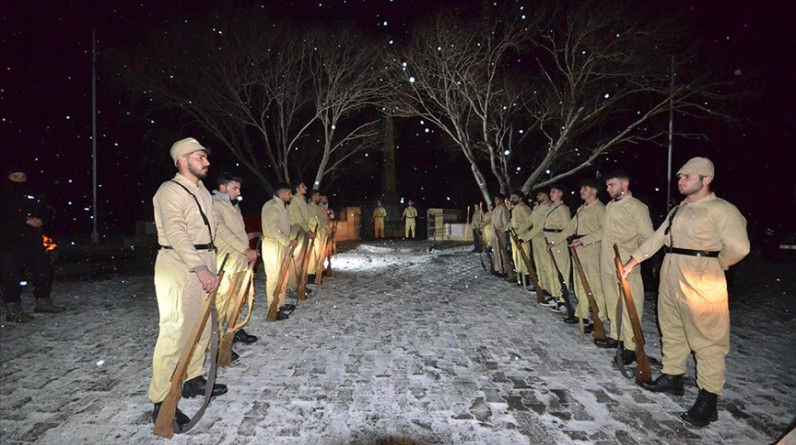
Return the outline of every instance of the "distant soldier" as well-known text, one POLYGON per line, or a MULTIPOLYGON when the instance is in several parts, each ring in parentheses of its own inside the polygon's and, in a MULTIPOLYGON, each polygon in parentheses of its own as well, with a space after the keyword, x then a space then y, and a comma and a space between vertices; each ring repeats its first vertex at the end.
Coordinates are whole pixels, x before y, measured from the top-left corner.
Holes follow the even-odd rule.
POLYGON ((651 256, 663 246, 666 253, 662 265, 658 301, 658 319, 662 335, 663 357, 662 375, 652 382, 642 383, 643 387, 654 392, 667 392, 677 395, 684 394, 682 377, 686 370, 686 362, 691 353, 695 353, 697 385, 700 389, 696 402, 681 418, 699 428, 717 420, 717 398, 722 393, 725 382, 725 357, 729 350, 730 323, 727 287, 724 271, 744 258, 750 251, 745 219, 734 205, 718 197, 709 190, 714 177, 714 164, 708 158, 696 157, 688 161, 678 172, 678 190, 686 199, 672 210, 653 236, 632 253, 632 257, 625 266, 625 274, 631 273, 637 264, 651 256))
POLYGON ((282 286, 279 295, 275 295, 279 283, 281 270, 285 261, 293 261, 285 256, 291 247, 295 248, 298 244, 297 240, 291 236, 291 225, 287 207, 293 198, 290 185, 284 183, 275 185, 273 198, 265 203, 262 209, 261 218, 263 234, 262 251, 262 256, 266 278, 267 307, 271 306, 272 302, 276 299, 279 310, 277 314, 277 320, 284 320, 289 318, 289 313, 294 307, 286 304, 286 286, 282 286))
POLYGON ((473 239, 474 246, 472 252, 481 252, 483 249, 483 243, 481 237, 481 225, 483 218, 484 214, 483 207, 483 201, 481 201, 474 206, 474 209, 471 223, 473 239))
POLYGON ((532 210, 530 219, 531 223, 531 229, 527 236, 530 238, 534 262, 539 283, 549 301, 557 306, 557 302, 553 298, 550 293, 553 283, 549 283, 550 270, 552 270, 552 265, 550 257, 548 253, 543 230, 544 226, 544 222, 548 212, 552 209, 552 204, 549 197, 549 192, 545 190, 541 190, 537 193, 536 200, 536 204, 532 210))
POLYGON ((489 204, 486 211, 483 216, 480 226, 482 243, 484 249, 490 249, 495 250, 492 246, 493 232, 491 223, 493 211, 493 205, 489 204))
POLYGON ((408 205, 404 210, 402 216, 405 222, 405 238, 415 238, 416 220, 418 216, 417 209, 413 205, 413 201, 409 200, 408 205))
MULTIPOLYGON (((548 271, 548 281, 551 285, 551 295, 558 300, 556 309, 561 312, 565 312, 567 307, 563 295, 570 282, 571 264, 568 243, 547 245, 545 250, 554 254, 555 262, 551 259, 549 263, 551 267, 548 271), (564 285, 559 278, 559 273, 563 276, 564 285)), ((551 185, 550 190, 550 197, 552 201, 552 206, 545 217, 543 225, 543 236, 548 240, 552 236, 563 232, 571 220, 571 211, 563 200, 565 189, 562 185, 551 185)), ((568 321, 572 322, 572 317, 568 317, 568 321)))
MULTIPOLYGON (((155 263, 155 287, 159 311, 159 332, 152 360, 153 368, 149 397, 154 404, 153 423, 157 418, 161 404, 169 393, 172 377, 191 332, 200 320, 202 303, 209 294, 218 288, 219 280, 216 274, 216 254, 214 244, 217 222, 211 196, 200 180, 206 177, 209 165, 207 150, 193 138, 185 138, 173 144, 170 154, 178 170, 174 178, 161 184, 153 198, 154 216, 160 248, 155 263)), ((182 389, 182 397, 189 398, 205 394, 207 380, 202 376, 205 356, 210 339, 211 325, 208 321, 194 349, 182 389)), ((181 428, 191 420, 177 408, 175 421, 181 428)), ((227 386, 215 383, 211 391, 213 396, 226 394, 227 386)))
MULTIPOLYGON (((298 234, 300 240, 305 233, 312 240, 315 236, 316 229, 313 214, 310 209, 306 196, 308 190, 304 182, 299 181, 294 183, 293 192, 293 197, 288 208, 291 226, 291 234, 298 234)), ((301 277, 296 274, 301 273, 303 262, 309 259, 308 252, 304 254, 304 258, 300 258, 300 249, 296 249, 294 253, 294 258, 296 261, 296 267, 291 269, 290 278, 288 284, 289 289, 296 289, 298 282, 306 277, 301 277)))
POLYGON ((329 227, 326 210, 321 202, 322 196, 319 190, 313 190, 311 194, 311 198, 309 206, 311 217, 311 222, 315 229, 316 236, 313 245, 313 251, 310 253, 307 279, 309 283, 314 283, 320 265, 321 257, 325 251, 329 227))
POLYGON ((384 224, 387 213, 386 209, 383 206, 381 201, 379 199, 373 213, 372 221, 374 225, 374 237, 377 239, 385 237, 384 224))
MULTIPOLYGON (((521 241, 521 248, 530 259, 531 248, 530 241, 530 228, 532 224, 531 219, 532 210, 525 202, 525 195, 522 191, 518 190, 511 194, 510 201, 512 205, 510 227, 516 231, 518 237, 521 241)), ((521 280, 520 274, 528 275, 528 270, 521 256, 520 247, 515 244, 513 238, 511 238, 512 252, 513 261, 517 270, 518 276, 518 280, 521 280)))
MULTIPOLYGON (((567 227, 560 233, 550 235, 549 240, 557 245, 569 241, 569 247, 575 248, 602 320, 606 317, 605 299, 602 292, 600 274, 600 239, 602 235, 602 225, 605 207, 598 199, 599 185, 595 179, 587 179, 580 182, 580 197, 584 202, 579 208, 567 227)), ((585 324, 584 333, 591 333, 594 326, 588 323, 589 311, 588 299, 581 279, 573 272, 574 287, 578 302, 575 314, 575 320, 565 319, 565 322, 575 323, 579 317, 585 324)))
MULTIPOLYGON (((232 318, 235 305, 234 301, 240 291, 241 286, 246 286, 242 279, 246 272, 249 263, 257 258, 257 252, 249 247, 249 241, 242 215, 238 205, 241 194, 241 179, 228 173, 221 173, 217 179, 218 186, 217 190, 213 190, 213 205, 219 228, 215 241, 217 249, 216 259, 218 264, 227 256, 224 276, 219 285, 216 300, 216 306, 218 314, 218 326, 219 332, 224 332, 225 327, 230 323, 237 323, 232 318)), ((241 329, 235 333, 235 340, 248 345, 255 342, 259 339, 241 329)), ((238 354, 232 351, 232 362, 237 361, 238 354)))
POLYGON ((511 217, 509 209, 505 206, 505 196, 501 193, 497 193, 494 198, 494 207, 492 211, 491 221, 492 235, 493 259, 493 268, 494 274, 505 277, 512 266, 511 264, 506 264, 506 256, 504 255, 506 247, 505 239, 506 231, 509 227, 511 217))
MULTIPOLYGON (((605 348, 615 348, 621 340, 623 349, 621 353, 624 364, 629 365, 636 360, 632 326, 628 313, 627 305, 623 303, 621 338, 618 332, 617 305, 621 297, 616 272, 614 244, 618 246, 622 260, 626 261, 635 250, 654 233, 648 207, 633 196, 630 190, 630 177, 626 172, 619 170, 605 176, 607 192, 612 199, 606 206, 603 222, 603 231, 600 250, 601 284, 606 303, 607 316, 610 321, 610 336, 603 340, 594 340, 597 346, 605 348)), ((644 288, 639 267, 630 273, 627 277, 640 322, 643 316, 644 288)))

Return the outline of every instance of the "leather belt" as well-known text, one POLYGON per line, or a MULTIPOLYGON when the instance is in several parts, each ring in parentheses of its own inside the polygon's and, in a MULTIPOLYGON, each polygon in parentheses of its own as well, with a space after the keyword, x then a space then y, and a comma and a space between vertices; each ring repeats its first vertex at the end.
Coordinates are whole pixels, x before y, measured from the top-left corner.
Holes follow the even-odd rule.
MULTIPOLYGON (((205 250, 212 251, 216 250, 216 248, 213 243, 209 243, 211 244, 196 244, 192 246, 197 250, 205 250)), ((171 246, 167 246, 161 245, 158 247, 165 249, 173 249, 173 247, 171 246)))
POLYGON ((666 247, 665 252, 667 253, 684 255, 700 257, 718 257, 720 251, 709 251, 688 249, 672 247, 666 247))
POLYGON ((550 229, 544 228, 543 230, 544 232, 557 233, 563 232, 563 229, 550 229))
POLYGON ((577 240, 586 236, 587 235, 575 235, 570 238, 573 241, 577 240))

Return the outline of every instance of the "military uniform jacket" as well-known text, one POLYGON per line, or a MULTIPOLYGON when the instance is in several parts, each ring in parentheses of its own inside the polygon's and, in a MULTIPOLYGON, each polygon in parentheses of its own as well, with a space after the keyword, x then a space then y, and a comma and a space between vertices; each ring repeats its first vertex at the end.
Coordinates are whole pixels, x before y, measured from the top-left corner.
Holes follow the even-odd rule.
POLYGON ((212 236, 216 234, 217 222, 210 194, 201 181, 195 184, 177 172, 173 180, 162 183, 153 198, 154 215, 158 238, 158 243, 162 246, 170 246, 189 270, 193 273, 206 268, 215 274, 215 254, 209 255, 198 252, 194 245, 210 244, 213 240, 212 236), (205 223, 197 206, 197 200, 208 221, 209 227, 205 223), (180 185, 184 186, 188 191, 184 189, 180 185))
POLYGON ((217 190, 214 190, 212 195, 214 208, 218 223, 218 233, 215 238, 215 243, 218 250, 217 255, 217 259, 223 259, 225 255, 229 254, 225 269, 228 271, 237 272, 245 270, 248 264, 248 261, 244 253, 249 247, 249 241, 240 209, 237 205, 233 205, 228 195, 217 190))
POLYGON ((549 240, 556 244, 563 242, 573 235, 581 236, 579 239, 584 247, 594 244, 599 241, 603 229, 602 225, 605 211, 605 205, 597 199, 589 205, 584 204, 579 207, 575 215, 561 233, 553 233, 548 236, 549 240))
POLYGON ((614 254, 613 245, 617 243, 623 261, 627 261, 630 254, 634 251, 653 234, 652 224, 647 206, 637 199, 629 192, 627 196, 619 201, 613 200, 606 205, 603 222, 603 231, 601 236, 595 233, 590 237, 589 241, 601 240, 601 263, 604 270, 614 270, 614 254))
MULTIPOLYGON (((734 205, 710 193, 708 196, 694 203, 681 202, 679 206, 672 210, 666 220, 651 237, 632 254, 637 261, 642 261, 653 255, 663 246, 704 251, 719 251, 718 258, 675 255, 681 266, 688 266, 696 270, 702 270, 712 263, 724 270, 737 263, 749 253, 750 245, 746 228, 746 221, 734 205)), ((704 276, 699 274, 700 280, 704 276)))
POLYGON ((472 221, 472 227, 476 230, 480 228, 481 222, 483 218, 483 211, 479 209, 475 209, 473 214, 472 221))
POLYGON ((295 194, 288 207, 288 209, 290 224, 298 226, 306 232, 311 231, 310 222, 313 216, 313 215, 309 208, 309 205, 304 197, 300 195, 296 195, 295 194))
POLYGON ((373 215, 373 219, 379 218, 384 219, 387 215, 386 209, 383 207, 378 207, 374 210, 373 215))
POLYGON ((309 205, 310 213, 312 214, 311 221, 311 227, 317 227, 316 231, 320 230, 324 234, 328 228, 328 224, 326 210, 321 204, 310 203, 309 205))
POLYGON ((562 231, 567 227, 571 220, 571 214, 567 205, 562 202, 557 204, 553 204, 552 208, 546 214, 543 225, 544 236, 550 239, 553 235, 557 235, 559 230, 562 231))
POLYGON ((529 241, 530 239, 529 235, 532 223, 531 219, 532 211, 528 205, 523 202, 521 202, 511 210, 511 214, 510 227, 515 229, 519 238, 524 241, 529 241))
POLYGON ((494 229, 496 234, 501 234, 507 230, 509 226, 511 219, 510 211, 508 209, 505 205, 499 205, 494 208, 492 214, 491 223, 494 229))
POLYGON ((402 217, 408 219, 412 219, 417 217, 418 215, 417 209, 415 207, 411 206, 412 207, 407 207, 403 212, 402 217))
POLYGON ((263 238, 269 240, 274 240, 285 246, 290 245, 290 230, 291 222, 287 208, 281 199, 275 196, 264 205, 261 214, 263 238))
POLYGON ((552 203, 547 202, 536 205, 533 209, 531 215, 531 229, 528 234, 524 239, 531 239, 538 238, 540 241, 542 238, 542 234, 545 219, 548 213, 552 208, 552 203))

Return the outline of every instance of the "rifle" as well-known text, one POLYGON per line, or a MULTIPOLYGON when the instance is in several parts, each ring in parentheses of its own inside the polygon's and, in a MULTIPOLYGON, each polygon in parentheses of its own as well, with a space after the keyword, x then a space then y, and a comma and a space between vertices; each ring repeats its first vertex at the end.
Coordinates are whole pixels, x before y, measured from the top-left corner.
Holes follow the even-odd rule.
POLYGON ((292 260, 293 255, 296 246, 294 244, 283 258, 283 263, 279 273, 279 277, 272 301, 269 306, 266 318, 266 320, 272 322, 277 321, 278 303, 281 290, 285 285, 292 260))
MULTIPOLYGON (((567 284, 565 279, 558 266, 554 255, 551 248, 548 252, 555 270, 556 270, 562 293, 562 297, 564 300, 567 309, 568 317, 574 316, 574 309, 571 304, 569 300, 569 292, 567 284)), ((551 247, 552 245, 546 237, 544 237, 547 246, 551 247)))
POLYGON ((618 275, 620 292, 623 297, 631 323, 635 345, 635 350, 637 366, 636 375, 636 383, 648 382, 651 381, 651 375, 650 362, 644 351, 645 342, 640 322, 633 298, 631 289, 629 283, 624 277, 624 266, 622 262, 617 244, 614 244, 615 259, 615 263, 618 275))
MULTIPOLYGON (((236 303, 227 326, 227 330, 223 337, 219 350, 218 366, 231 366, 231 356, 232 346, 235 334, 248 323, 252 313, 254 292, 252 290, 252 283, 255 266, 258 263, 259 255, 248 266, 242 282, 246 286, 241 286, 236 299, 236 303), (248 309, 246 317, 242 323, 237 323, 243 306, 244 296, 247 296, 248 309)), ((262 237, 260 237, 256 245, 255 250, 259 253, 262 241, 262 237)))
POLYGON ((505 235, 502 233, 495 233, 496 238, 498 242, 498 246, 500 257, 504 266, 506 270, 507 278, 510 281, 515 282, 517 278, 514 269, 513 269, 511 260, 508 256, 508 252, 506 251, 505 244, 502 238, 505 235))
POLYGON ((573 261, 575 264, 577 272, 579 276, 588 300, 589 305, 592 312, 592 320, 594 325, 594 329, 592 335, 594 340, 602 340, 606 338, 604 327, 602 321, 599 316, 599 311, 590 286, 577 253, 576 248, 570 246, 570 250, 572 254, 573 261))
MULTIPOLYGON (((172 438, 175 432, 179 433, 184 432, 177 424, 175 420, 177 406, 182 396, 182 385, 187 373, 192 354, 201 337, 208 319, 215 308, 216 289, 208 295, 202 305, 199 317, 181 353, 180 358, 171 377, 171 384, 168 394, 162 402, 154 427, 154 433, 159 436, 167 438, 172 438)), ((185 431, 191 428, 202 416, 215 380, 215 373, 211 372, 207 383, 206 400, 202 407, 194 416, 186 427, 185 431)), ((224 268, 229 254, 224 257, 217 276, 220 282, 224 275, 224 268)))
MULTIPOLYGON (((297 272, 299 272, 299 283, 297 291, 298 295, 297 298, 300 302, 306 299, 306 286, 308 265, 311 258, 314 245, 315 237, 312 237, 309 242, 309 246, 303 251, 303 255, 301 255, 301 266, 297 272)), ((306 246, 306 237, 304 246, 306 246)), ((316 225, 316 232, 317 230, 317 223, 316 225)))
POLYGON ((523 248, 520 240, 516 233, 516 229, 512 228, 511 233, 512 238, 518 247, 521 257, 527 269, 532 285, 537 296, 537 304, 543 304, 545 300, 544 297, 543 292, 539 284, 537 275, 531 265, 530 260, 523 248))

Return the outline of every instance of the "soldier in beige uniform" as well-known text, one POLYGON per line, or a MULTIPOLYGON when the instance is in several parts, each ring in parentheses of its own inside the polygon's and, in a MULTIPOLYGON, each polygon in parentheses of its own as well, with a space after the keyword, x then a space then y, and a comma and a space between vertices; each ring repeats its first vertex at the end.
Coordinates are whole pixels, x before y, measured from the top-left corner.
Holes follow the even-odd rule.
POLYGON ((695 353, 697 384, 700 390, 696 402, 688 412, 681 414, 683 419, 696 426, 704 426, 717 419, 717 397, 722 393, 725 382, 725 357, 729 350, 729 337, 730 325, 727 287, 724 271, 744 258, 750 251, 745 219, 734 205, 718 197, 709 190, 714 177, 714 165, 708 158, 696 157, 688 161, 678 172, 678 190, 686 198, 668 214, 667 218, 650 239, 633 252, 632 257, 625 266, 626 273, 633 270, 637 264, 650 257, 663 246, 666 252, 661 270, 658 305, 658 318, 662 335, 663 353, 662 375, 655 380, 641 385, 654 392, 669 392, 681 396, 684 392, 682 377, 686 370, 686 361, 691 353, 695 353))
POLYGON ((494 274, 505 277, 512 266, 511 264, 507 264, 503 254, 499 251, 506 248, 505 233, 509 226, 511 216, 509 210, 505 204, 505 196, 499 192, 494 199, 494 207, 492 211, 491 222, 491 229, 493 253, 493 270, 494 274))
MULTIPOLYGON (((521 248, 530 259, 530 239, 531 215, 532 211, 529 206, 525 203, 525 194, 518 190, 512 193, 511 197, 512 208, 511 213, 510 228, 514 229, 521 242, 521 248)), ((511 237, 512 253, 512 258, 518 274, 528 275, 528 270, 523 260, 519 248, 511 237)), ((526 278, 526 283, 531 281, 526 278)))
POLYGON ((528 235, 531 241, 533 257, 537 275, 540 286, 551 301, 556 301, 550 295, 550 289, 554 288, 548 279, 550 275, 548 271, 552 269, 551 260, 548 253, 543 231, 545 218, 547 214, 552 208, 548 191, 544 191, 540 190, 537 194, 536 199, 537 203, 532 210, 531 217, 531 229, 528 235))
MULTIPOLYGON (((218 264, 227 256, 224 276, 219 285, 216 300, 216 306, 218 314, 218 331, 223 333, 230 322, 235 324, 236 320, 231 320, 235 305, 234 301, 240 291, 241 287, 247 285, 242 281, 249 263, 257 258, 257 252, 249 247, 249 241, 240 209, 237 204, 241 195, 241 179, 228 173, 221 173, 217 179, 218 189, 213 191, 213 206, 219 228, 215 241, 217 252, 216 256, 218 264)), ((241 328, 235 335, 235 340, 247 344, 257 341, 257 337, 248 334, 241 328)), ((238 354, 232 351, 232 362, 237 361, 238 354)))
POLYGON ((321 193, 317 190, 313 190, 311 194, 311 201, 308 207, 308 212, 310 216, 311 226, 315 228, 315 232, 316 236, 313 245, 313 250, 309 258, 308 273, 308 283, 314 283, 316 274, 321 266, 320 261, 325 250, 328 236, 328 226, 326 210, 321 203, 321 193))
POLYGON ((373 212, 372 220, 374 225, 374 237, 377 239, 385 237, 384 224, 387 214, 386 210, 383 206, 381 201, 377 201, 377 205, 373 212))
MULTIPOLYGON (((153 372, 148 396, 154 404, 153 421, 156 420, 162 402, 169 392, 171 379, 191 332, 199 321, 202 303, 210 293, 217 289, 219 282, 216 272, 216 253, 213 246, 213 238, 217 228, 216 219, 210 194, 201 181, 207 174, 208 167, 207 150, 191 137, 176 142, 171 148, 170 154, 178 170, 174 178, 161 184, 153 199, 154 215, 160 247, 155 264, 155 287, 159 311, 159 332, 153 356, 153 372)), ((207 381, 203 377, 205 354, 210 340, 211 324, 207 323, 199 341, 195 346, 182 389, 182 397, 193 397, 204 394, 207 381)), ((189 418, 178 409, 176 413, 176 421, 180 427, 188 423, 189 418)), ((228 392, 225 385, 215 384, 211 391, 214 397, 228 392)))
MULTIPOLYGON (((306 233, 310 240, 314 239, 316 229, 313 216, 314 216, 309 207, 306 196, 308 190, 306 186, 302 181, 294 184, 294 193, 288 209, 291 227, 291 234, 299 234, 299 240, 306 233)), ((296 249, 294 256, 296 263, 296 267, 291 269, 289 276, 288 288, 292 289, 296 289, 298 282, 305 277, 297 276, 301 271, 303 265, 302 261, 309 261, 309 252, 306 252, 304 258, 299 258, 300 253, 300 249, 296 249)), ((307 293, 312 293, 308 288, 307 293)))
POLYGON ((405 221, 405 238, 415 238, 416 234, 415 230, 416 228, 416 220, 418 216, 417 209, 413 205, 413 201, 408 201, 408 206, 403 210, 402 217, 405 221))
MULTIPOLYGON (((580 198, 585 202, 578 209, 575 216, 561 233, 555 233, 548 236, 551 242, 557 245, 570 240, 569 247, 575 248, 599 312, 604 319, 606 311, 604 297, 601 289, 599 256, 600 252, 600 240, 603 230, 602 226, 605 207, 597 197, 599 187, 596 180, 588 179, 581 182, 580 191, 580 198), (598 241, 593 241, 596 237, 598 241)), ((587 324, 583 332, 590 333, 593 329, 593 324, 588 324, 589 310, 589 305, 583 283, 576 271, 573 271, 574 288, 578 303, 575 313, 575 317, 564 319, 569 323, 576 323, 580 317, 587 324)))
MULTIPOLYGON (((625 365, 635 362, 635 345, 632 328, 627 309, 627 305, 623 304, 621 336, 617 332, 617 307, 620 297, 613 244, 617 244, 622 262, 629 258, 631 253, 652 235, 654 231, 647 206, 633 196, 629 188, 630 178, 626 172, 616 171, 606 176, 606 188, 612 200, 607 204, 604 216, 600 252, 601 284, 606 303, 607 316, 610 321, 610 336, 604 340, 594 340, 597 346, 605 348, 617 347, 618 342, 622 341, 622 359, 625 365)), ((640 322, 643 316, 644 290, 640 269, 635 269, 627 277, 640 322)))
POLYGON ((267 304, 269 308, 276 297, 278 301, 277 306, 280 310, 277 315, 277 320, 287 320, 292 307, 286 307, 286 286, 282 286, 278 296, 276 292, 280 277, 281 268, 286 261, 293 261, 286 257, 290 249, 298 245, 298 241, 291 234, 291 225, 287 207, 293 198, 290 186, 286 184, 277 184, 272 199, 265 203, 262 209, 261 218, 263 234, 262 251, 262 256, 266 279, 267 304))
POLYGON ((474 244, 472 252, 481 252, 483 249, 483 245, 481 227, 484 215, 483 206, 483 202, 479 202, 479 203, 475 205, 471 222, 472 229, 473 243, 474 244))
MULTIPOLYGON (((564 291, 559 276, 559 272, 563 277, 564 287, 569 288, 571 270, 570 255, 567 243, 549 244, 551 236, 562 232, 568 225, 571 219, 571 211, 563 200, 565 189, 560 185, 551 185, 550 190, 550 197, 552 201, 552 206, 545 217, 543 224, 543 237, 545 238, 546 252, 552 252, 555 262, 551 259, 549 263, 550 267, 547 271, 548 275, 547 281, 552 284, 551 295, 557 300, 556 309, 560 312, 565 312, 567 307, 563 295, 564 291)), ((568 314, 570 320, 574 314, 568 314)))
POLYGON ((481 233, 482 249, 492 249, 494 253, 494 249, 492 246, 492 227, 491 223, 493 211, 493 207, 490 203, 487 207, 487 211, 483 215, 479 226, 481 233))

